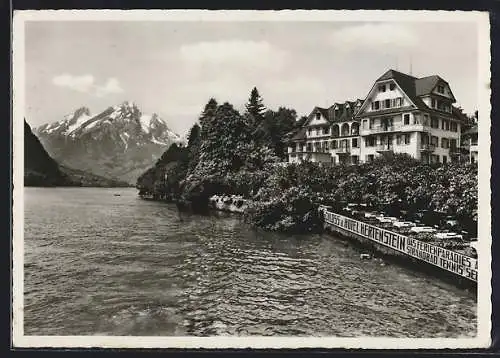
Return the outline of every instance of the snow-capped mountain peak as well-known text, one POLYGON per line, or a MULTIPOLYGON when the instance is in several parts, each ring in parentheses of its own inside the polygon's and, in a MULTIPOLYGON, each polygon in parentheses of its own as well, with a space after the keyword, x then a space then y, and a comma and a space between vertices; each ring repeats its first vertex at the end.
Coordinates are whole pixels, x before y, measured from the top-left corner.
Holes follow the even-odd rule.
MULTIPOLYGON (((44 125, 35 129, 38 134, 66 136, 75 139, 89 132, 95 132, 110 125, 124 129, 132 129, 132 127, 136 127, 134 132, 143 134, 154 142, 158 144, 166 145, 173 141, 176 142, 182 141, 180 137, 169 129, 165 121, 159 117, 156 113, 150 114, 143 114, 135 102, 125 101, 122 103, 109 108, 97 115, 92 116, 89 109, 85 107, 79 108, 74 112, 65 116, 63 120, 49 124, 44 125)), ((130 133, 127 134, 131 137, 130 133)))
POLYGON ((62 162, 72 166, 78 169, 89 170, 97 174, 114 176, 126 180, 130 179, 131 173, 148 167, 173 143, 183 143, 183 139, 169 129, 167 123, 155 113, 149 114, 142 113, 137 104, 129 100, 110 107, 96 115, 91 114, 88 108, 83 107, 66 116, 60 121, 38 127, 35 131, 51 155, 62 162), (112 169, 120 166, 120 171, 112 169))

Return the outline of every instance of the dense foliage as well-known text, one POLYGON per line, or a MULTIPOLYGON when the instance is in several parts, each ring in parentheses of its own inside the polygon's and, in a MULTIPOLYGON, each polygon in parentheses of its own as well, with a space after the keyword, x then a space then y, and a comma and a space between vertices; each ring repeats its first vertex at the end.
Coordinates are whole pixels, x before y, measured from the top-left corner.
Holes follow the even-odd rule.
POLYGON ((304 117, 298 120, 295 110, 281 107, 276 111, 266 109, 258 90, 253 88, 245 112, 241 114, 229 103, 218 104, 215 99, 210 99, 200 116, 199 121, 190 130, 187 147, 172 145, 157 162, 154 167, 145 172, 139 179, 137 185, 141 193, 164 199, 208 204, 208 198, 215 194, 235 194, 253 200, 244 217, 254 225, 270 230, 307 232, 320 229, 321 223, 317 209, 320 204, 328 205, 339 211, 347 203, 363 203, 389 213, 405 211, 410 215, 423 210, 455 215, 464 222, 472 222, 476 219, 477 197, 477 166, 467 164, 427 165, 401 154, 379 158, 372 162, 354 166, 328 166, 307 162, 299 164, 280 165, 286 155, 286 138, 304 123, 304 117))
POLYGON ((253 88, 244 113, 240 114, 230 103, 219 105, 214 98, 209 100, 200 116, 199 121, 190 130, 187 147, 182 149, 173 144, 155 165, 139 177, 137 185, 141 195, 150 195, 156 198, 192 201, 207 201, 209 196, 217 193, 236 194, 249 198, 261 187, 271 171, 272 166, 285 158, 286 146, 284 142, 287 134, 297 128, 296 114, 294 110, 281 107, 277 112, 266 110, 258 90, 253 88))
POLYGON ((256 196, 257 200, 249 211, 248 216, 253 223, 266 228, 283 230, 283 226, 299 227, 308 221, 307 227, 317 227, 317 209, 320 204, 332 206, 336 210, 340 210, 347 203, 364 203, 375 209, 398 215, 402 210, 408 216, 424 210, 445 215, 454 215, 463 223, 470 225, 477 219, 477 166, 473 164, 454 164, 430 166, 417 161, 406 155, 397 155, 389 157, 381 157, 370 163, 366 163, 355 166, 323 166, 313 163, 292 164, 281 168, 275 168, 256 196))

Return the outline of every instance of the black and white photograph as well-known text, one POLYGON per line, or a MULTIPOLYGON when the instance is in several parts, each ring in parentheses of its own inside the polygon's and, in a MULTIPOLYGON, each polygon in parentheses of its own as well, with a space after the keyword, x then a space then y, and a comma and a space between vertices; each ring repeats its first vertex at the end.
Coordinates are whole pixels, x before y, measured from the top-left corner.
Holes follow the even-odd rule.
POLYGON ((210 348, 481 348, 490 346, 491 313, 490 102, 490 29, 488 12, 355 10, 219 11, 185 10, 26 10, 13 13, 13 346, 18 347, 210 348))

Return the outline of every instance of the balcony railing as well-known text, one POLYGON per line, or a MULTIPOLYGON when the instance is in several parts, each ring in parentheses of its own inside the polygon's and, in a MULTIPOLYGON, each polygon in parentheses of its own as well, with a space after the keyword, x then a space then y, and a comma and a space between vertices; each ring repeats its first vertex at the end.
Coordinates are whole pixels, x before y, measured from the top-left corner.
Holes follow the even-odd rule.
POLYGON ((420 150, 422 151, 433 152, 435 150, 436 146, 433 144, 421 144, 420 150))
POLYGON ((401 132, 424 131, 430 128, 428 125, 420 124, 409 124, 405 125, 380 126, 369 128, 360 129, 361 135, 365 135, 383 133, 396 132, 401 131, 401 132))
POLYGON ((378 127, 374 127, 366 129, 361 129, 361 134, 368 134, 385 133, 397 131, 399 130, 399 125, 398 127, 394 126, 376 126, 378 127))
POLYGON ((393 145, 391 144, 381 144, 376 146, 376 151, 379 152, 389 152, 393 151, 393 145))
POLYGON ((335 149, 335 152, 339 154, 346 153, 350 153, 350 147, 339 147, 335 149))

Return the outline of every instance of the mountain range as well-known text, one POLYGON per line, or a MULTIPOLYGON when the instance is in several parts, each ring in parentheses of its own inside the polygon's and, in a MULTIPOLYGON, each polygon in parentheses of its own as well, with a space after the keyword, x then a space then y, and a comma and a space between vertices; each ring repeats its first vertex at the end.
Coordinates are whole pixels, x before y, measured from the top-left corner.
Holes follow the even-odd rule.
POLYGON ((154 163, 172 143, 185 143, 181 137, 169 129, 165 121, 156 114, 143 114, 135 103, 127 101, 118 105, 109 107, 97 115, 92 115, 89 109, 85 107, 80 108, 59 121, 43 125, 34 129, 36 134, 47 151, 54 159, 63 165, 89 172, 102 176, 132 183, 136 182, 138 176, 154 163))
POLYGON ((30 126, 24 120, 24 186, 85 186, 108 187, 127 186, 127 183, 109 179, 83 171, 61 166, 48 154, 39 140, 33 133, 30 126))

